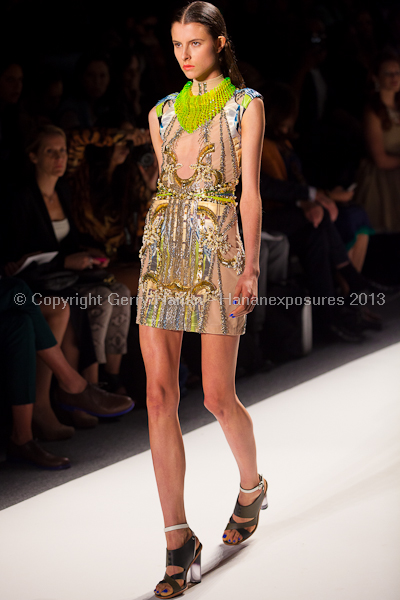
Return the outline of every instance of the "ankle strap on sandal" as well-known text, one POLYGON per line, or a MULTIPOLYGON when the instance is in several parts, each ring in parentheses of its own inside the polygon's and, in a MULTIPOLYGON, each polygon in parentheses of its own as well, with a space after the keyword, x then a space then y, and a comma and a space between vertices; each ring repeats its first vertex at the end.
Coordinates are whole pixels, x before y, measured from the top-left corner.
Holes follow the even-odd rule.
POLYGON ((263 475, 259 475, 259 480, 260 478, 259 484, 253 488, 249 490, 247 490, 245 489, 240 486, 240 491, 244 493, 253 493, 259 490, 263 489, 264 485, 263 475))
POLYGON ((165 533, 176 530, 182 529, 189 528, 188 524, 186 523, 183 524, 175 525, 174 526, 166 527, 164 530, 165 533))

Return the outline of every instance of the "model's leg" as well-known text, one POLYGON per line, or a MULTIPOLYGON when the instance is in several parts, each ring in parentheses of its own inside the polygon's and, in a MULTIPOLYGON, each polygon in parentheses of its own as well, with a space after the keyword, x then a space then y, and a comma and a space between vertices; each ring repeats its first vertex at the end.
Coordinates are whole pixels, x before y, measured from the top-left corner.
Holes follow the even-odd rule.
MULTIPOLYGON (((181 430, 178 417, 179 395, 179 383, 178 376, 182 337, 182 332, 170 331, 144 326, 139 326, 141 348, 147 376, 147 402, 150 442, 155 475, 163 514, 165 527, 186 523, 184 500, 185 456, 181 430)), ((167 549, 173 550, 182 547, 191 535, 189 528, 166 533, 167 549)), ((162 597, 163 590, 168 590, 164 595, 170 594, 172 590, 168 584, 163 584, 156 587, 162 597)), ((168 567, 167 574, 171 575, 181 572, 180 568, 168 567)), ((179 585, 183 585, 183 580, 176 580, 179 585)))
MULTIPOLYGON (((236 460, 240 474, 240 484, 245 489, 253 489, 259 482, 256 455, 256 448, 251 417, 236 395, 235 384, 235 375, 237 354, 240 336, 229 336, 202 334, 202 369, 204 398, 205 406, 218 420, 236 460)), ((251 494, 239 493, 239 503, 243 506, 247 506, 253 503, 261 492, 257 491, 251 494)), ((233 543, 241 540, 240 534, 235 530, 224 531, 227 540, 233 543)), ((234 517, 239 524, 249 519, 234 517)), ((251 532, 255 527, 246 528, 251 532)))

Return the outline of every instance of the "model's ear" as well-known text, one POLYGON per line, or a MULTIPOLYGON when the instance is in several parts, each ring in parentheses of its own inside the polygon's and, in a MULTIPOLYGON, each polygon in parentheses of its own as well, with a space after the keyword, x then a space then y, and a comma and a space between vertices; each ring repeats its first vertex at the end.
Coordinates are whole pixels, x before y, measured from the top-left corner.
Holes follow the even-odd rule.
POLYGON ((225 46, 227 41, 225 37, 223 36, 218 36, 217 40, 216 41, 216 49, 217 53, 220 53, 221 51, 225 46))

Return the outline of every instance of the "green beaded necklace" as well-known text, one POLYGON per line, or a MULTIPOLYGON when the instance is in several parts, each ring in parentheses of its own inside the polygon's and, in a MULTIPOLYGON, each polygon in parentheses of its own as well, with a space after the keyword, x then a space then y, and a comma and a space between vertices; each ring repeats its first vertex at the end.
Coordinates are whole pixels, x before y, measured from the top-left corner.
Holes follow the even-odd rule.
POLYGON ((236 89, 227 76, 219 85, 204 94, 196 96, 192 94, 191 90, 193 82, 189 81, 177 96, 174 107, 178 120, 183 129, 189 133, 193 133, 197 129, 218 114, 233 95, 236 89))

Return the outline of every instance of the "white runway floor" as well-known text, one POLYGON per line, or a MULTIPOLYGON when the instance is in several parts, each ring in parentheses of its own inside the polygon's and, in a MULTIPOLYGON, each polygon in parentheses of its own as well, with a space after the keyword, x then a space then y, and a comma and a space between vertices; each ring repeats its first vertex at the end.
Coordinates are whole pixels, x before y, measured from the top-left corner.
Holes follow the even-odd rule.
MULTIPOLYGON (((211 424, 185 435, 187 459, 186 500, 189 523, 203 543, 203 582, 184 593, 189 600, 246 599, 297 600, 400 600, 400 477, 399 473, 400 439, 400 343, 346 365, 257 404, 250 409, 256 432, 260 469, 269 482, 269 509, 262 512, 258 531, 246 544, 232 549, 221 544, 220 537, 233 508, 238 490, 238 477, 236 467, 218 424, 211 424)), ((163 575, 165 557, 163 527, 149 451, 51 490, 0 512, 0 600, 146 600, 154 597, 152 590, 163 575)))

